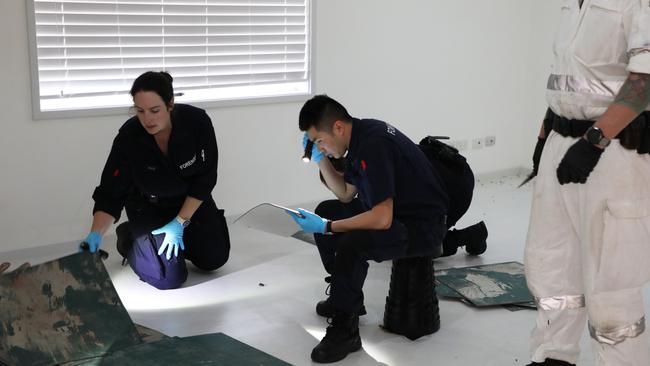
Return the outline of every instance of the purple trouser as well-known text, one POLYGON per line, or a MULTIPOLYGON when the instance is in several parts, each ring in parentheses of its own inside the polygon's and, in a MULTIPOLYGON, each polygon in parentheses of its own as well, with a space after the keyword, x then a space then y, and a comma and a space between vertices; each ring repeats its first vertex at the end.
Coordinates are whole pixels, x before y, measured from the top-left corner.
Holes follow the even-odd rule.
POLYGON ((150 233, 175 218, 179 207, 164 207, 148 205, 140 205, 133 209, 126 208, 129 221, 118 226, 116 230, 118 238, 118 251, 127 259, 130 266, 142 281, 146 282, 159 289, 172 289, 180 287, 187 278, 187 269, 185 259, 190 260, 197 268, 207 271, 212 271, 222 266, 228 260, 230 247, 228 229, 222 210, 218 209, 212 199, 203 202, 192 218, 190 225, 185 230, 183 236, 185 250, 178 253, 178 257, 172 256, 170 260, 166 259, 165 254, 158 255, 158 250, 162 244, 165 234, 153 235, 150 233))

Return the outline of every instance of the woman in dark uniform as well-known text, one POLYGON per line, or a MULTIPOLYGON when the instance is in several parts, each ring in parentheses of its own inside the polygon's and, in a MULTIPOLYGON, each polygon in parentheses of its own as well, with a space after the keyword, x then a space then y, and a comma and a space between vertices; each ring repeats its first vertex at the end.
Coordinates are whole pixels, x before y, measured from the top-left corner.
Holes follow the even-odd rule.
POLYGON ((118 221, 123 207, 129 220, 116 228, 118 250, 142 280, 160 289, 178 288, 187 279, 186 258, 201 270, 210 271, 221 267, 228 259, 230 247, 228 231, 222 210, 218 209, 211 194, 217 179, 218 150, 212 122, 204 110, 189 105, 175 104, 171 77, 167 72, 150 72, 141 75, 135 80, 131 89, 136 115, 128 120, 119 130, 102 173, 100 185, 94 191, 93 221, 90 233, 85 240, 91 252, 97 251, 103 235, 113 223, 118 221))

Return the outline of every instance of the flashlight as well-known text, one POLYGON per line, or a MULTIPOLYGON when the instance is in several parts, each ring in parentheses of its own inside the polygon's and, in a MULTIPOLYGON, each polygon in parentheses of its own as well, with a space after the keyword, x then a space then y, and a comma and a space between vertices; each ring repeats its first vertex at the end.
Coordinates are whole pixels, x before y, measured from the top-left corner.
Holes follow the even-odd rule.
POLYGON ((312 151, 314 143, 313 141, 309 140, 307 140, 305 148, 303 157, 302 158, 303 162, 307 163, 311 161, 312 151))
MULTIPOLYGON (((107 259, 109 255, 106 251, 100 249, 99 248, 98 253, 101 259, 107 259)), ((84 251, 90 251, 90 247, 88 243, 84 241, 80 244, 80 248, 84 251)))

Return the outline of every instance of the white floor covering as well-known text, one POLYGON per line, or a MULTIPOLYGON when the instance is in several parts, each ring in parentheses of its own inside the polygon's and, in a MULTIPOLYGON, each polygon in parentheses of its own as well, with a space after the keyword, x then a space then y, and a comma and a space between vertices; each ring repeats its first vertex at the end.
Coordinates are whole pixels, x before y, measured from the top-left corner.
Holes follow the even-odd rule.
MULTIPOLYGON (((280 237, 235 225, 230 225, 232 248, 230 260, 222 269, 210 274, 200 273, 191 267, 188 281, 181 290, 159 291, 139 280, 129 267, 122 267, 114 245, 114 237, 106 237, 103 248, 111 253, 106 265, 116 288, 133 321, 172 336, 186 336, 217 332, 226 334, 294 365, 311 365, 310 352, 324 334, 326 320, 315 314, 315 303, 325 297, 324 272, 315 247, 295 239, 280 237)), ((529 362, 528 338, 535 318, 535 310, 511 312, 503 308, 477 309, 454 301, 440 300, 442 328, 437 333, 412 341, 404 337, 385 332, 381 328, 391 266, 390 262, 376 263, 372 261, 364 289, 367 315, 360 318, 360 327, 363 349, 334 365, 438 365, 445 366, 462 365, 493 366, 524 365, 529 362)), ((488 251, 480 257, 472 257, 460 252, 454 256, 436 260, 436 269, 522 260, 531 200, 531 185, 516 189, 523 176, 506 176, 478 180, 472 207, 457 226, 463 227, 484 219, 489 229, 488 251)), ((0 254, 0 261, 10 261, 15 266, 26 260, 33 264, 75 252, 76 242, 0 254)), ((592 365, 588 339, 585 331, 580 365, 592 365)), ((649 292, 646 287, 646 312, 650 313, 649 292)))

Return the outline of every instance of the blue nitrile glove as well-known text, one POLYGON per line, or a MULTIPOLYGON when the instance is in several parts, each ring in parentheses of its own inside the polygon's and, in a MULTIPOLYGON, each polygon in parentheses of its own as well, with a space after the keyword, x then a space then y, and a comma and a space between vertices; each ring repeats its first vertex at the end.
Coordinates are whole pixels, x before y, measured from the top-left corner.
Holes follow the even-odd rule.
POLYGON ((325 234, 326 229, 326 225, 328 220, 322 218, 316 214, 305 210, 299 207, 298 212, 304 217, 301 217, 292 212, 287 211, 287 212, 301 228, 304 231, 308 233, 316 233, 325 234))
POLYGON ((166 259, 170 261, 172 252, 174 252, 174 256, 177 257, 179 248, 184 251, 183 233, 184 229, 182 224, 174 217, 169 223, 162 227, 151 232, 154 235, 165 234, 163 242, 158 251, 158 255, 161 255, 166 249, 166 259))
POLYGON ((100 233, 92 230, 80 245, 80 249, 79 250, 80 252, 86 249, 82 247, 83 243, 87 243, 88 245, 88 250, 92 253, 96 253, 99 248, 101 244, 102 238, 100 233))
MULTIPOLYGON (((312 161, 317 164, 321 161, 324 155, 323 154, 317 147, 317 143, 314 143, 312 149, 311 161, 312 161)), ((303 139, 303 152, 306 147, 308 139, 307 133, 305 132, 303 139)))

